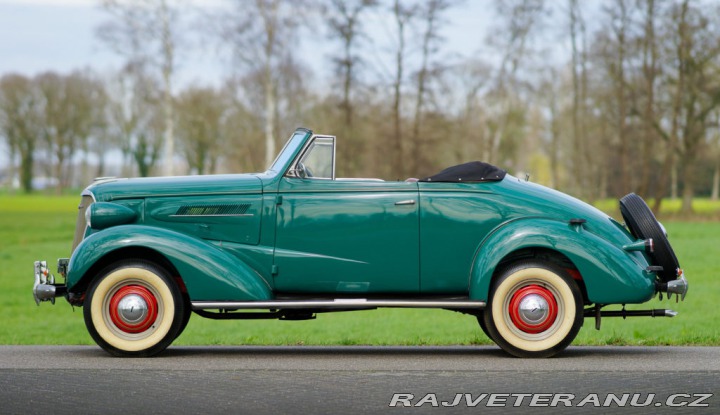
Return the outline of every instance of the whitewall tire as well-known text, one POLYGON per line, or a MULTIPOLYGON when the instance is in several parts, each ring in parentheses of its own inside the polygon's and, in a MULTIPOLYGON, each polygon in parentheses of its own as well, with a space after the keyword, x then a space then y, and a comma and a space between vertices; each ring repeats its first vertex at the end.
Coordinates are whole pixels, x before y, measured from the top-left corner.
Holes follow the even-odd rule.
POLYGON ((89 332, 98 345, 115 356, 131 356, 140 357, 151 356, 161 352, 179 335, 186 323, 187 305, 178 287, 166 271, 162 268, 146 261, 122 261, 106 268, 91 284, 84 303, 84 319, 89 332))
POLYGON ((523 261, 510 266, 499 274, 491 290, 488 305, 483 314, 483 320, 491 338, 504 350, 517 357, 550 357, 564 350, 574 339, 583 323, 583 300, 581 292, 574 280, 564 270, 549 263, 537 261, 523 261))

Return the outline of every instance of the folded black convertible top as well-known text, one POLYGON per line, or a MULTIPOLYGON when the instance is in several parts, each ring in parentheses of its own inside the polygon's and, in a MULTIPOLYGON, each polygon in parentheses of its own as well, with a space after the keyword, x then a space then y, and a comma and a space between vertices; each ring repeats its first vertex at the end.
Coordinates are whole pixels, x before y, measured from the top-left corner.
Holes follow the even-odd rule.
POLYGON ((474 182, 499 181, 503 179, 508 172, 490 164, 478 161, 473 161, 449 167, 434 175, 419 180, 422 182, 474 182))

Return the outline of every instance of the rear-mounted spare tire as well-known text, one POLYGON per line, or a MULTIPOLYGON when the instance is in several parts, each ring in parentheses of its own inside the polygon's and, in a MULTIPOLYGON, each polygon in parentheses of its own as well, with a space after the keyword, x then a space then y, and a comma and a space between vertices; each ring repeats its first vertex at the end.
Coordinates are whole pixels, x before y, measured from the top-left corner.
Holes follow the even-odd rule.
POLYGON ((634 193, 630 193, 622 198, 619 203, 622 216, 632 235, 638 239, 652 239, 654 246, 654 252, 649 252, 648 254, 655 265, 662 266, 663 270, 657 273, 660 278, 665 282, 676 279, 679 266, 677 258, 668 240, 664 230, 655 217, 651 210, 642 198, 634 193))

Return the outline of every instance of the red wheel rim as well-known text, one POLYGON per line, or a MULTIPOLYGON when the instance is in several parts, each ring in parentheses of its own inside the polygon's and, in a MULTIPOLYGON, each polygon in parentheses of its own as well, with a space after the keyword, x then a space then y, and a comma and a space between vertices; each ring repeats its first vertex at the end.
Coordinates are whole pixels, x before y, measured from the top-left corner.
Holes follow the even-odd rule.
POLYGON ((557 302, 552 292, 545 288, 538 285, 533 284, 521 288, 514 293, 509 304, 509 313, 511 321, 518 329, 524 332, 532 334, 540 333, 551 327, 557 318, 558 312, 557 302))
POLYGON ((109 306, 109 313, 112 323, 120 330, 127 333, 140 333, 147 330, 155 323, 158 313, 158 307, 156 298, 151 291, 144 287, 139 285, 128 285, 121 288, 113 294, 109 306), (128 308, 132 306, 139 305, 138 309, 128 308))

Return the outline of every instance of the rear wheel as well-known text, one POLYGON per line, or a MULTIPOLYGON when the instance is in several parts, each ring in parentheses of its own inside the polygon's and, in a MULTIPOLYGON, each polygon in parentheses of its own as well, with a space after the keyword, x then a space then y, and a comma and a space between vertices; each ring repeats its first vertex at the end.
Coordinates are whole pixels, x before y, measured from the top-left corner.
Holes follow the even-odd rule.
POLYGON ((537 261, 523 261, 515 264, 504 270, 498 277, 491 291, 488 306, 482 315, 489 335, 504 351, 518 357, 550 357, 564 350, 576 336, 583 323, 583 308, 582 295, 577 285, 565 271, 549 263, 537 261))
POLYGON ((179 334, 187 323, 188 307, 179 289, 170 276, 163 268, 145 261, 123 261, 107 267, 92 284, 87 294, 83 312, 87 329, 98 345, 111 354, 117 356, 147 357, 155 355, 166 349, 179 334))

